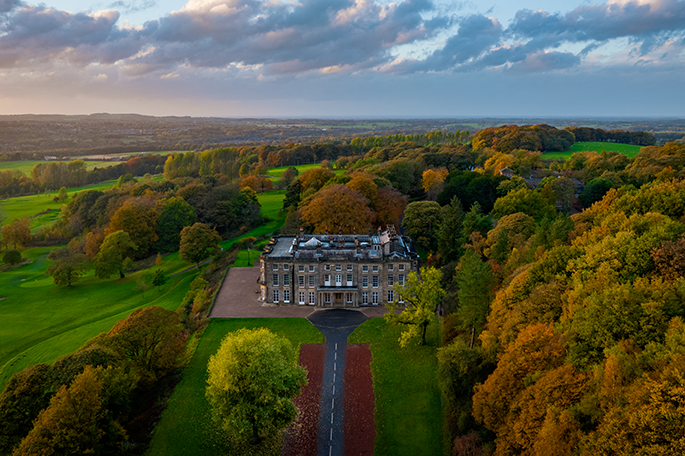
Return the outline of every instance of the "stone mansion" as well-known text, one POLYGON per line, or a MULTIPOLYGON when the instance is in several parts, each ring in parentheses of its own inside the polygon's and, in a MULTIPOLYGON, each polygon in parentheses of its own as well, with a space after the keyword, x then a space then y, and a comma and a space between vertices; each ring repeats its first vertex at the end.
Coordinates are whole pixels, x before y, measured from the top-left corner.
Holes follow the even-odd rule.
POLYGON ((273 237, 260 257, 261 274, 259 281, 261 288, 261 300, 266 303, 284 305, 307 305, 324 307, 333 306, 344 307, 375 306, 396 300, 394 285, 404 285, 407 275, 418 270, 418 254, 414 251, 410 238, 397 234, 394 226, 390 225, 384 233, 379 227, 377 234, 361 235, 327 234, 306 235, 301 228, 298 236, 280 235, 273 237))

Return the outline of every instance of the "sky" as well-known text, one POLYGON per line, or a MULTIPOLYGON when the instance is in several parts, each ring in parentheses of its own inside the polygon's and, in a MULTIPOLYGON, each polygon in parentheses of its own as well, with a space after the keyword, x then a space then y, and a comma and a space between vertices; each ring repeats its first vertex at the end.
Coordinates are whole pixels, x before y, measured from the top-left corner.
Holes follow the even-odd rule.
POLYGON ((639 117, 685 117, 685 0, 610 0, 599 4, 584 0, 509 0, 485 1, 409 0, 392 2, 384 0, 48 0, 44 3, 20 0, 0 0, 0 114, 84 114, 104 112, 156 115, 238 117, 639 117))

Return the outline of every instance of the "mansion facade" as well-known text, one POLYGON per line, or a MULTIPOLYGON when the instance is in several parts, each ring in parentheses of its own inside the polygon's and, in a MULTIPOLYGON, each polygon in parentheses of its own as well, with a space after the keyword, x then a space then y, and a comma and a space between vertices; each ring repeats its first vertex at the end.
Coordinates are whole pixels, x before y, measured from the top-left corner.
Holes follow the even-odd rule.
POLYGON ((375 306, 396 300, 395 285, 403 285, 409 273, 418 271, 419 255, 414 251, 410 238, 396 234, 395 226, 389 226, 385 233, 379 229, 376 235, 365 235, 323 234, 305 235, 301 228, 299 236, 281 235, 273 237, 260 257, 260 273, 261 300, 265 303, 281 305, 307 305, 323 307, 344 307, 375 306))

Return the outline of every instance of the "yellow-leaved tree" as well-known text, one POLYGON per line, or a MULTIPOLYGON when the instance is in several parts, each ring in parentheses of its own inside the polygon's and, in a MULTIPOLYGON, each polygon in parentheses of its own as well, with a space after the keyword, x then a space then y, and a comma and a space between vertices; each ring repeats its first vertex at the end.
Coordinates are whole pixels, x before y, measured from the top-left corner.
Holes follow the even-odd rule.
POLYGON ((216 354, 211 357, 208 366, 208 375, 206 395, 212 409, 213 420, 236 442, 249 442, 253 446, 279 438, 280 432, 288 426, 298 414, 292 400, 300 391, 301 387, 307 383, 305 369, 297 364, 294 350, 289 341, 272 333, 264 328, 253 330, 241 329, 226 336, 216 354))

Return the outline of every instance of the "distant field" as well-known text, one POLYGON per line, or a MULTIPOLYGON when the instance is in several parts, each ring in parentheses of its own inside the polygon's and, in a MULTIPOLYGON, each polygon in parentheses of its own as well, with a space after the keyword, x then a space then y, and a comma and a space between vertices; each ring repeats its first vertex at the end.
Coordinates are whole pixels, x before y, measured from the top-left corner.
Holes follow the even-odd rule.
MULTIPOLYGON (((294 166, 300 173, 300 174, 308 170, 322 167, 320 163, 311 164, 299 165, 294 166)), ((283 166, 285 167, 270 168, 267 172, 267 174, 277 177, 280 177, 286 169, 292 166, 283 166)))
POLYGON ((562 160, 566 160, 570 158, 573 153, 589 151, 601 152, 602 150, 611 151, 624 154, 630 158, 632 158, 638 154, 642 146, 624 144, 607 142, 577 142, 572 146, 571 150, 566 152, 545 153, 542 155, 542 159, 562 160))
MULTIPOLYGON (((68 161, 55 161, 51 162, 30 160, 23 160, 21 161, 14 161, 0 162, 0 170, 12 169, 16 169, 23 172, 26 176, 30 176, 31 171, 36 164, 43 163, 60 163, 58 162, 68 163, 68 161)), ((89 171, 96 167, 101 168, 115 164, 118 162, 90 161, 86 161, 86 166, 89 171)))
POLYGON ((225 455, 226 451, 212 421, 205 395, 208 359, 217 351, 222 340, 230 332, 243 328, 253 329, 258 328, 266 328, 277 334, 290 340, 294 347, 298 348, 300 344, 320 344, 324 342, 324 337, 308 320, 299 318, 260 318, 236 319, 212 319, 209 326, 205 331, 189 364, 185 369, 181 381, 176 387, 156 428, 146 456, 162 455, 167 456, 179 455, 214 456, 225 455))
MULTIPOLYGON (((59 357, 77 350, 85 341, 112 327, 136 308, 157 305, 175 311, 197 273, 193 271, 170 279, 160 290, 154 288, 146 292, 144 297, 134 289, 137 279, 144 271, 130 274, 124 279, 111 278, 107 280, 96 279, 92 270, 72 287, 55 286, 52 278, 44 273, 49 263, 45 255, 52 249, 43 247, 24 250, 21 255, 32 259, 32 263, 0 274, 0 319, 2 326, 0 333, 0 391, 11 376, 29 365, 43 362, 52 363, 59 357)), ((161 268, 168 274, 190 266, 175 255, 165 257, 161 268)))
MULTIPOLYGON (((12 161, 0 162, 0 170, 13 169, 18 169, 28 176, 36 164, 43 163, 57 163, 61 162, 68 163, 68 160, 47 161, 43 160, 22 160, 20 161, 12 161)), ((78 156, 72 157, 72 160, 81 159, 85 160, 87 169, 91 170, 94 168, 103 168, 123 162, 98 160, 86 160, 87 157, 103 157, 102 155, 92 156, 78 156)), ((184 153, 188 151, 153 151, 144 153, 148 155, 165 155, 175 153, 184 153)), ((108 154, 110 156, 122 156, 129 157, 138 154, 137 152, 130 152, 132 153, 108 154)))

